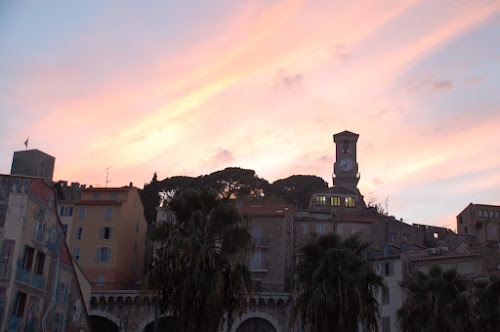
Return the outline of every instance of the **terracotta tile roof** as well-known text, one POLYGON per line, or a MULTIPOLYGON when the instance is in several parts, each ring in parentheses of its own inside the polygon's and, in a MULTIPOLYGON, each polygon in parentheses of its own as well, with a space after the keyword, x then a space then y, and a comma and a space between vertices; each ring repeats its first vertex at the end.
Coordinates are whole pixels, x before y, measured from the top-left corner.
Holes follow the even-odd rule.
POLYGON ((294 209, 293 205, 243 205, 241 208, 241 212, 248 215, 253 216, 271 216, 288 215, 294 213, 294 209))

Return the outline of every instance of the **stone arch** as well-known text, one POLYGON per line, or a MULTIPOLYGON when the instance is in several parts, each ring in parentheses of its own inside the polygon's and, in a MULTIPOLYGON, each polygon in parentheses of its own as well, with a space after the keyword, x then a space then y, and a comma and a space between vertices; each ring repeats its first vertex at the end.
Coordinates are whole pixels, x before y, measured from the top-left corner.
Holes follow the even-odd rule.
POLYGON ((277 332, 282 330, 279 325, 278 321, 273 317, 269 314, 265 312, 260 312, 255 311, 251 312, 248 312, 242 315, 239 319, 234 322, 231 328, 231 332, 236 332, 239 326, 245 322, 246 321, 253 318, 257 318, 265 320, 273 326, 275 331, 277 332))
POLYGON ((112 314, 108 312, 100 310, 90 310, 88 314, 89 318, 89 320, 92 316, 102 318, 107 320, 111 322, 115 325, 117 330, 120 323, 119 319, 112 314))
MULTIPOLYGON (((153 310, 153 313, 147 316, 145 315, 146 317, 138 326, 137 332, 143 332, 149 324, 154 322, 155 318, 155 315, 153 310)), ((166 314, 160 314, 158 315, 158 319, 162 318, 166 318, 171 317, 171 313, 170 312, 166 314)))

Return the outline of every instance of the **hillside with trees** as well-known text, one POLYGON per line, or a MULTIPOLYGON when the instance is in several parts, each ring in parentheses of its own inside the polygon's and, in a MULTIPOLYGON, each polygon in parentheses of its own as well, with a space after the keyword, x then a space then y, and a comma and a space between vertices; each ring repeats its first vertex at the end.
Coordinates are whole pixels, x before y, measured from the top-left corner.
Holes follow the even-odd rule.
POLYGON ((207 187, 215 189, 220 196, 238 200, 243 203, 266 204, 274 203, 281 204, 290 204, 300 208, 307 207, 311 193, 328 187, 328 183, 319 177, 311 175, 295 175, 270 183, 265 179, 258 177, 254 170, 232 167, 209 174, 196 177, 176 176, 159 181, 155 172, 152 179, 140 192, 142 201, 144 205, 146 219, 149 225, 156 219, 156 207, 160 205, 161 193, 168 193, 172 194, 179 193, 187 189, 193 189, 200 190, 207 187))

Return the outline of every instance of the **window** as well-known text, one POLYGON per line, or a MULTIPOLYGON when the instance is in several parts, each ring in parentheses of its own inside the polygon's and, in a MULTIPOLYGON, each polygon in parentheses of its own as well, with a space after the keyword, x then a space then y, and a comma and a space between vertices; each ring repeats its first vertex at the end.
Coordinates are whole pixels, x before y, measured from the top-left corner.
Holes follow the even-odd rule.
POLYGON ((79 209, 78 214, 78 218, 80 219, 84 219, 85 217, 86 212, 85 210, 85 206, 80 206, 79 209))
POLYGON ((100 230, 100 239, 111 239, 112 237, 112 227, 101 227, 100 230))
POLYGON ((112 216, 112 207, 106 207, 105 212, 105 219, 107 220, 111 220, 112 216))
POLYGON ((492 218, 493 218, 494 214, 493 215, 493 211, 489 211, 489 217, 492 218))
POLYGON ((463 223, 463 218, 464 217, 460 216, 457 218, 460 225, 461 224, 463 223))
POLYGON ((355 198, 353 197, 345 197, 345 206, 347 207, 354 208, 355 206, 355 198))
POLYGON ((317 195, 316 197, 317 201, 317 205, 326 205, 326 196, 324 195, 317 195))
POLYGON ((81 252, 81 251, 80 247, 74 247, 72 253, 73 256, 76 261, 79 261, 80 256, 81 252))
POLYGON ((100 247, 98 248, 97 249, 97 255, 96 260, 97 258, 97 262, 109 262, 110 260, 110 255, 111 249, 108 247, 100 247))
POLYGON ((500 215, 498 211, 496 211, 495 214, 495 218, 500 218, 500 215))
POLYGON ((320 234, 321 234, 325 233, 325 229, 326 229, 324 224, 317 224, 316 227, 316 232, 320 234))
POLYGON ((62 224, 64 232, 67 233, 68 228, 68 224, 62 224))
POLYGON ((403 241, 408 242, 410 241, 410 234, 406 233, 404 233, 402 237, 403 241))
POLYGON ((100 198, 100 193, 96 192, 93 194, 93 199, 95 200, 99 200, 100 198))
POLYGON ((393 262, 385 262, 384 265, 384 275, 387 276, 393 276, 394 273, 393 268, 393 262))
POLYGON ((491 230, 492 234, 497 234, 497 227, 495 226, 493 226, 491 230))
POLYGON ((253 270, 260 270, 264 268, 264 266, 262 256, 262 250, 260 249, 254 249, 253 253, 251 257, 250 264, 250 269, 253 270))
POLYGON ((483 216, 483 214, 482 210, 479 210, 478 212, 478 216, 481 217, 483 216))
POLYGON ((33 262, 34 254, 34 248, 33 248, 29 246, 25 246, 25 251, 23 261, 23 268, 26 270, 32 271, 31 270, 33 262))
POLYGON ((97 285, 99 286, 103 286, 104 284, 105 277, 103 275, 99 275, 97 278, 97 285))
POLYGON ((383 289, 382 293, 382 297, 381 301, 382 305, 388 305, 390 302, 390 289, 388 288, 384 289, 383 289))
POLYGON ((389 233, 388 240, 389 243, 396 243, 396 233, 389 233))
POLYGON ((60 216, 66 217, 67 216, 72 216, 73 214, 73 207, 61 207, 60 212, 60 216))
POLYGON ((136 222, 136 232, 137 234, 139 230, 139 226, 140 224, 138 219, 136 222))
POLYGON ((42 275, 44 271, 45 255, 45 254, 41 252, 37 252, 37 256, 36 256, 34 273, 41 275, 42 275))
POLYGON ((341 206, 341 197, 337 196, 332 196, 331 199, 331 205, 334 206, 338 207, 341 206))
POLYGON ((345 153, 350 153, 349 141, 345 139, 343 141, 343 145, 342 152, 345 153))
POLYGON ((113 200, 117 200, 118 198, 118 197, 117 193, 111 193, 110 195, 110 199, 113 200))
POLYGON ((308 224, 302 224, 302 232, 304 235, 308 234, 309 230, 308 229, 308 224))
POLYGON ((255 226, 257 225, 253 226, 251 230, 252 236, 254 240, 256 245, 261 245, 263 244, 262 231, 262 227, 260 226, 255 226))
POLYGON ((83 232, 83 228, 81 227, 76 227, 75 235, 75 239, 77 240, 81 240, 82 238, 83 232))
POLYGON ((18 291, 17 293, 15 305, 14 315, 21 318, 24 316, 24 312, 26 301, 26 297, 27 297, 26 293, 18 291))
POLYGON ((382 316, 381 324, 382 332, 390 332, 390 317, 384 316, 383 318, 382 316))

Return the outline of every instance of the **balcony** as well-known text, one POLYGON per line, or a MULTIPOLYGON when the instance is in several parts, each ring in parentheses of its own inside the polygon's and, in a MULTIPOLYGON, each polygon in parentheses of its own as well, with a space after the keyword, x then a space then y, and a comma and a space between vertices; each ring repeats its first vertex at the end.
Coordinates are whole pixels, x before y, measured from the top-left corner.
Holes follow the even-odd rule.
POLYGON ((16 281, 20 282, 38 289, 40 290, 44 290, 45 286, 45 278, 44 276, 40 274, 34 273, 26 269, 20 264, 19 263, 17 268, 16 275, 16 281))

